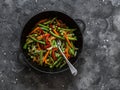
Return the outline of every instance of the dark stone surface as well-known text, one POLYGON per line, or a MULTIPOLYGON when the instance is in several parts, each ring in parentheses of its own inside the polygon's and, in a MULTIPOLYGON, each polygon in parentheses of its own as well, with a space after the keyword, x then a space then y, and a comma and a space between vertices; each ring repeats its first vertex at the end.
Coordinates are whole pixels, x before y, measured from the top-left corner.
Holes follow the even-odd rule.
POLYGON ((120 5, 120 0, 37 0, 37 4, 34 0, 0 0, 0 90, 120 90, 120 5), (21 54, 19 55, 19 42, 22 29, 23 28, 25 23, 33 16, 42 11, 46 11, 48 10, 55 10, 64 12, 69 15, 73 18, 75 19, 79 18, 85 21, 87 27, 85 32, 83 33, 84 39, 84 47, 79 60, 77 68, 78 70, 78 75, 75 77, 72 76, 69 71, 63 73, 52 75, 35 72, 29 68, 23 63, 21 63, 20 59, 24 59, 22 55, 21 54))

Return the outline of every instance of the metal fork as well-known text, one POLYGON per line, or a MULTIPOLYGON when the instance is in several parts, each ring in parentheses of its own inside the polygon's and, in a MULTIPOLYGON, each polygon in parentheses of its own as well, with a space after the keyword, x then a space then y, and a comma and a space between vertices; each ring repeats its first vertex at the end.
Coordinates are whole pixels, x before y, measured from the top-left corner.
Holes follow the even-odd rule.
POLYGON ((57 40, 57 45, 63 57, 65 58, 66 62, 68 65, 73 76, 76 76, 77 74, 77 69, 71 64, 62 51, 60 47, 61 45, 61 41, 59 40, 57 40))

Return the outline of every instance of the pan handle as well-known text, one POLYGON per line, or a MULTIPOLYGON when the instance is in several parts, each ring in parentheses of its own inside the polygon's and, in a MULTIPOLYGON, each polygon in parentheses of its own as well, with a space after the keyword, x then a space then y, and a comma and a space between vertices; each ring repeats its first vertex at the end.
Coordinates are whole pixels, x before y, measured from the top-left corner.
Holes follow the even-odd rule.
POLYGON ((78 24, 82 33, 84 33, 86 26, 86 25, 83 20, 79 19, 75 19, 75 20, 78 24))

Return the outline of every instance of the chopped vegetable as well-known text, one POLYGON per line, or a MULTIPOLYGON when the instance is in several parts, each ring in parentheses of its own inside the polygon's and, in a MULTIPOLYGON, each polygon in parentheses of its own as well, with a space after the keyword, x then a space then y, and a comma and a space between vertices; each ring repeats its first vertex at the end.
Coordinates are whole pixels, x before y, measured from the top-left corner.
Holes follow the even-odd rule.
POLYGON ((61 63, 60 69, 66 65, 66 64, 65 60, 62 65, 61 63))
POLYGON ((27 37, 26 35, 26 41, 23 47, 28 53, 28 54, 33 62, 34 63, 36 63, 41 66, 51 68, 51 69, 56 68, 60 69, 66 65, 66 61, 64 59, 62 55, 58 49, 57 44, 57 39, 60 39, 61 41, 61 48, 67 58, 69 59, 76 56, 77 50, 78 50, 77 47, 75 47, 74 43, 77 39, 74 33, 75 29, 69 27, 59 19, 56 17, 51 19, 47 18, 43 19, 39 21, 28 35, 27 37))
POLYGON ((56 50, 57 52, 58 48, 53 48, 52 51, 52 57, 55 61, 57 59, 55 53, 56 50))
POLYGON ((37 27, 31 32, 29 33, 31 34, 35 32, 41 28, 37 27))
POLYGON ((40 20, 36 25, 37 25, 41 23, 43 23, 47 21, 47 19, 42 19, 44 20, 40 20))
POLYGON ((62 57, 60 57, 54 62, 53 67, 57 65, 60 61, 62 57))
POLYGON ((54 28, 53 31, 56 35, 60 35, 59 34, 54 28))
POLYGON ((43 50, 40 50, 39 56, 40 54, 39 63, 42 67, 43 63, 43 60, 42 62, 43 58, 43 50))
POLYGON ((33 41, 38 42, 42 44, 46 44, 45 43, 44 41, 40 41, 31 36, 29 36, 33 41))
POLYGON ((72 45, 68 38, 66 34, 65 34, 64 38, 65 36, 66 40, 70 47, 72 47, 72 45))
POLYGON ((43 63, 44 61, 47 65, 47 60, 46 60, 50 51, 48 50, 45 55, 43 59, 43 63))

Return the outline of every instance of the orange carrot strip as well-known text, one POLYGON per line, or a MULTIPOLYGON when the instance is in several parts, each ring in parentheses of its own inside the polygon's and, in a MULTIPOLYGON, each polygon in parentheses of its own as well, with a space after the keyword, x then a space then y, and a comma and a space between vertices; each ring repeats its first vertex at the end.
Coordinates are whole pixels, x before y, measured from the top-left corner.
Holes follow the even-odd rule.
POLYGON ((69 40, 66 34, 63 36, 65 37, 67 42, 68 42, 69 46, 72 47, 72 45, 69 40))
POLYGON ((39 21, 36 25, 40 24, 38 23, 43 23, 49 19, 43 19, 39 21))
POLYGON ((53 29, 53 31, 56 35, 60 35, 59 34, 56 30, 57 29, 53 29))
POLYGON ((61 25, 59 21, 56 19, 57 25, 60 26, 61 25))
POLYGON ((35 32, 41 28, 39 27, 37 27, 32 31, 29 33, 31 34, 35 32))
POLYGON ((37 43, 37 49, 40 50, 41 50, 39 43, 37 43))
POLYGON ((41 35, 36 38, 39 40, 41 40, 43 37, 43 35, 41 35))
POLYGON ((48 50, 45 55, 43 59, 43 63, 44 61, 47 65, 47 58, 50 51, 48 50))
POLYGON ((65 55, 68 59, 70 56, 69 52, 68 54, 69 49, 68 44, 67 47, 65 49, 65 55))

